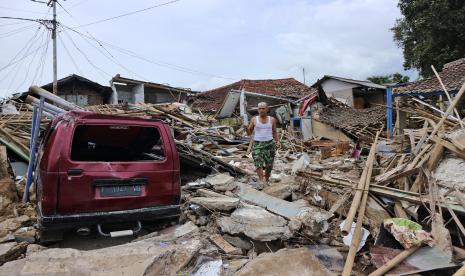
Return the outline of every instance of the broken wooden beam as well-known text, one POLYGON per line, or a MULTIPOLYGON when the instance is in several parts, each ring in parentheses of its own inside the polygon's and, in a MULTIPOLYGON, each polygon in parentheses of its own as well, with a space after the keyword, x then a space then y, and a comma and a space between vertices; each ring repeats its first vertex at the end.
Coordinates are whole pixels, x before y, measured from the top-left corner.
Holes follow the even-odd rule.
POLYGON ((370 274, 368 275, 371 276, 380 276, 384 275, 398 264, 400 263, 416 251, 419 247, 412 247, 403 251, 397 255, 392 259, 376 270, 370 274))
POLYGON ((450 151, 459 157, 465 160, 465 152, 463 151, 462 151, 453 144, 450 142, 436 136, 435 136, 431 138, 432 141, 443 146, 450 151))

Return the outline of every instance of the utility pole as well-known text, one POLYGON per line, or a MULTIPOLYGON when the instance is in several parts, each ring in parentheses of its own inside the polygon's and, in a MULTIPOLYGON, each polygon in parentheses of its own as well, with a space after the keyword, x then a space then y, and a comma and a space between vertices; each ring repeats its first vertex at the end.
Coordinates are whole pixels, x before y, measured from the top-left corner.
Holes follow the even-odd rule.
POLYGON ((306 84, 306 82, 305 69, 303 66, 302 70, 303 76, 303 83, 306 84))
POLYGON ((48 2, 46 2, 39 0, 31 0, 32 2, 36 2, 40 3, 47 4, 47 6, 51 6, 53 10, 53 19, 51 20, 43 20, 39 21, 47 28, 52 30, 52 40, 53 48, 52 52, 53 56, 53 94, 57 94, 58 93, 57 80, 57 51, 56 32, 58 24, 57 20, 56 19, 56 2, 59 0, 48 0, 48 2), (51 28, 50 27, 51 24, 51 28))
POLYGON ((51 0, 53 7, 53 11, 52 30, 53 50, 53 94, 57 94, 58 93, 57 80, 57 51, 56 32, 57 27, 56 14, 56 1, 58 0, 51 0))

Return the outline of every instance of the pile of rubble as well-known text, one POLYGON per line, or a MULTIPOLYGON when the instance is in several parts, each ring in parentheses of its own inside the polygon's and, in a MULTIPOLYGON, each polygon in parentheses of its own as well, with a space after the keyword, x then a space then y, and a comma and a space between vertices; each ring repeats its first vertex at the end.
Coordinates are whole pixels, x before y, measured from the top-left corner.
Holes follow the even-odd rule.
MULTIPOLYGON (((0 200, 0 266, 0 274, 18 275, 30 273, 55 274, 97 274, 120 275, 129 273, 139 275, 298 275, 365 274, 382 275, 386 273, 409 274, 430 271, 434 273, 452 273, 465 258, 465 228, 461 222, 465 212, 465 184, 462 171, 465 167, 465 135, 460 122, 440 113, 422 117, 427 107, 410 104, 403 109, 416 114, 415 123, 424 127, 399 133, 390 140, 380 137, 383 123, 378 117, 363 130, 356 128, 352 134, 370 137, 373 142, 361 149, 361 157, 351 154, 354 147, 353 143, 317 139, 304 142, 290 130, 280 130, 282 148, 278 150, 269 184, 257 182, 250 154, 251 142, 240 127, 219 126, 201 114, 192 113, 185 105, 122 104, 87 107, 94 112, 165 120, 172 128, 184 167, 185 176, 182 188, 182 213, 178 225, 144 235, 126 244, 87 251, 43 247, 35 244, 34 219, 34 206, 19 203, 23 181, 16 183, 12 180, 5 149, 0 146, 0 200), (333 149, 329 154, 325 153, 324 147, 333 149)), ((8 127, 8 131, 18 136, 30 126, 23 124, 19 128, 8 127)), ((16 117, 8 121, 19 124, 21 120, 16 117)), ((356 123, 340 124, 346 129, 356 123)), ((29 145, 25 137, 21 144, 29 145)))

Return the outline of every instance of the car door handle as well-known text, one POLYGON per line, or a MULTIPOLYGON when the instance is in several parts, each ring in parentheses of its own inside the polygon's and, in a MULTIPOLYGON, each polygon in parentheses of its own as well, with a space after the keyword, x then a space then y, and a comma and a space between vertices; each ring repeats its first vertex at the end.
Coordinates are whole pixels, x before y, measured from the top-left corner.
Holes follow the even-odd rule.
POLYGON ((77 176, 82 175, 82 171, 83 173, 82 169, 69 169, 67 172, 68 175, 71 176, 77 176))

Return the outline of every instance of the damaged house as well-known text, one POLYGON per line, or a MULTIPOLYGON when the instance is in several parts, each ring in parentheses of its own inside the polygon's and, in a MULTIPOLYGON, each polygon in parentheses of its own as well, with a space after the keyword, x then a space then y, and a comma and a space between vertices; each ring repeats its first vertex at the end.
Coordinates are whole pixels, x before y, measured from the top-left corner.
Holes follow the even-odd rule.
POLYGON ((368 108, 377 105, 386 105, 386 87, 382 85, 376 84, 369 81, 357 80, 333 76, 326 75, 311 86, 313 87, 317 87, 321 85, 327 96, 332 97, 345 104, 351 107, 358 109, 368 108))
MULTIPOLYGON (((110 103, 111 95, 112 94, 110 86, 104 86, 100 84, 78 75, 73 74, 69 76, 61 79, 57 80, 58 88, 58 96, 70 102, 79 106, 101 105, 110 103)), ((48 91, 53 91, 53 83, 49 83, 41 87, 48 91)))
POLYGON ((196 93, 189 89, 172 87, 168 85, 162 84, 131 79, 122 77, 118 74, 110 81, 112 92, 112 103, 150 103, 154 104, 176 102, 187 103, 189 95, 196 93))
MULTIPOLYGON (((258 103, 263 101, 267 102, 272 114, 277 117, 281 124, 289 123, 293 117, 292 103, 313 91, 314 89, 292 78, 287 78, 283 79, 249 80, 245 79, 231 84, 207 91, 198 95, 194 101, 192 106, 194 110, 198 110, 204 113, 212 114, 217 118, 229 118, 238 115, 244 116, 246 112, 252 115, 258 114, 256 108, 258 103)), ((298 120, 295 122, 299 123, 297 116, 293 116, 298 120)))
MULTIPOLYGON (((450 102, 447 95, 435 75, 427 78, 413 82, 397 85, 389 88, 388 99, 388 125, 391 133, 400 134, 404 129, 413 127, 409 114, 413 114, 432 119, 440 117, 450 102), (424 108, 428 109, 423 112, 421 110, 424 108), (396 117, 394 125, 392 121, 396 117)), ((438 74, 451 98, 457 94, 460 88, 465 81, 465 58, 462 58, 445 64, 442 69, 438 74)), ((457 106, 455 111, 448 118, 454 121, 458 121, 457 113, 464 114, 463 100, 457 106)))
POLYGON ((385 87, 370 82, 353 80, 329 76, 325 76, 311 86, 313 90, 295 103, 299 105, 298 114, 301 121, 304 142, 315 138, 332 140, 337 143, 341 142, 345 144, 351 141, 370 141, 374 138, 376 131, 380 129, 385 121, 386 114, 385 101, 385 90, 380 87, 385 87))

